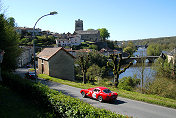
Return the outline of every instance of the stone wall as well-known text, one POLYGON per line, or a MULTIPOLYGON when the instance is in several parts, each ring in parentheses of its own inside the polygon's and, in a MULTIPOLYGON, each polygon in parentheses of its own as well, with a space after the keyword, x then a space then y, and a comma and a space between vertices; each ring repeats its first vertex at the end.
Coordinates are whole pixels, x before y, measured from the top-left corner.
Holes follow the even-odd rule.
POLYGON ((54 55, 54 56, 49 59, 49 75, 55 77, 62 79, 73 80, 74 80, 74 58, 69 55, 69 54, 62 50, 59 51, 59 52, 54 55))

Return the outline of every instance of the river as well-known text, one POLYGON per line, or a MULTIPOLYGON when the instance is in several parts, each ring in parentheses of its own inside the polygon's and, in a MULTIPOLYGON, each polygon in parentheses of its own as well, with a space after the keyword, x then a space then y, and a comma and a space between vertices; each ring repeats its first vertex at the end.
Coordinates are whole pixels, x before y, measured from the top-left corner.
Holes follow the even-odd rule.
MULTIPOLYGON (((124 73, 120 74, 119 79, 121 79, 121 78, 130 76, 132 77, 137 76, 135 77, 141 79, 142 77, 142 73, 141 75, 142 71, 142 66, 139 66, 139 64, 137 64, 134 60, 133 65, 134 66, 132 66, 125 71, 124 73)), ((146 60, 145 64, 144 75, 143 73, 144 77, 144 81, 148 80, 149 79, 153 79, 155 72, 155 71, 151 69, 151 65, 153 64, 149 63, 148 64, 148 60, 146 60)), ((146 50, 148 49, 144 48, 138 48, 138 50, 132 55, 137 56, 147 56, 146 50)))

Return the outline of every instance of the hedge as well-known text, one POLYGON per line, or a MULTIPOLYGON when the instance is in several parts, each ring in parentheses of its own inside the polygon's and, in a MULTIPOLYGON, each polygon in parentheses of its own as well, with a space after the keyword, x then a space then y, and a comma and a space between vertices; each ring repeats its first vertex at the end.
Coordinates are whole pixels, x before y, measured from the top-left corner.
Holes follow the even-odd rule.
POLYGON ((68 96, 62 93, 55 90, 50 89, 49 87, 44 85, 40 83, 35 83, 29 80, 23 79, 17 75, 15 75, 11 73, 3 73, 3 82, 7 85, 14 90, 27 97, 38 105, 39 105, 46 108, 47 109, 52 113, 55 114, 55 117, 59 117, 80 118, 126 118, 129 116, 125 116, 118 114, 112 112, 104 109, 100 109, 92 106, 89 104, 84 102, 79 99, 68 96))

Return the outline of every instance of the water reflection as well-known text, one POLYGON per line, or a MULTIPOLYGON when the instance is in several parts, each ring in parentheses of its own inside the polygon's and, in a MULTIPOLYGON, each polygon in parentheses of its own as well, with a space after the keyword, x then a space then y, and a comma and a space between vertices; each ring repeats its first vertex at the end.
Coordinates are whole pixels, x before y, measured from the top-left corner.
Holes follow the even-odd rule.
MULTIPOLYGON (((140 63, 136 63, 136 61, 133 62, 133 66, 132 66, 125 71, 124 73, 120 74, 119 79, 121 79, 121 78, 130 76, 133 77, 135 76, 140 79, 142 78, 142 71, 143 71, 143 73, 144 77, 144 81, 148 80, 149 79, 153 79, 154 77, 155 72, 152 68, 151 66, 152 64, 147 62, 149 61, 147 59, 145 62, 144 70, 143 70, 142 69, 142 67, 140 63)), ((145 48, 138 48, 137 52, 136 52, 132 55, 136 56, 140 56, 139 57, 143 56, 147 56, 147 49, 145 48)))

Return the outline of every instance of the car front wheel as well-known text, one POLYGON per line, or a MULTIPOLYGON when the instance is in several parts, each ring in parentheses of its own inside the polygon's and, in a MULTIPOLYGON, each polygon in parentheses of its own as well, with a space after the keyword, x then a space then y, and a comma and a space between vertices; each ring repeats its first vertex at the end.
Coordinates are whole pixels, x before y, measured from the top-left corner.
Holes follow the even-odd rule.
POLYGON ((103 102, 103 100, 102 96, 99 96, 98 99, 99 102, 103 102))
POLYGON ((83 98, 85 98, 86 97, 85 92, 82 91, 81 93, 83 98))

